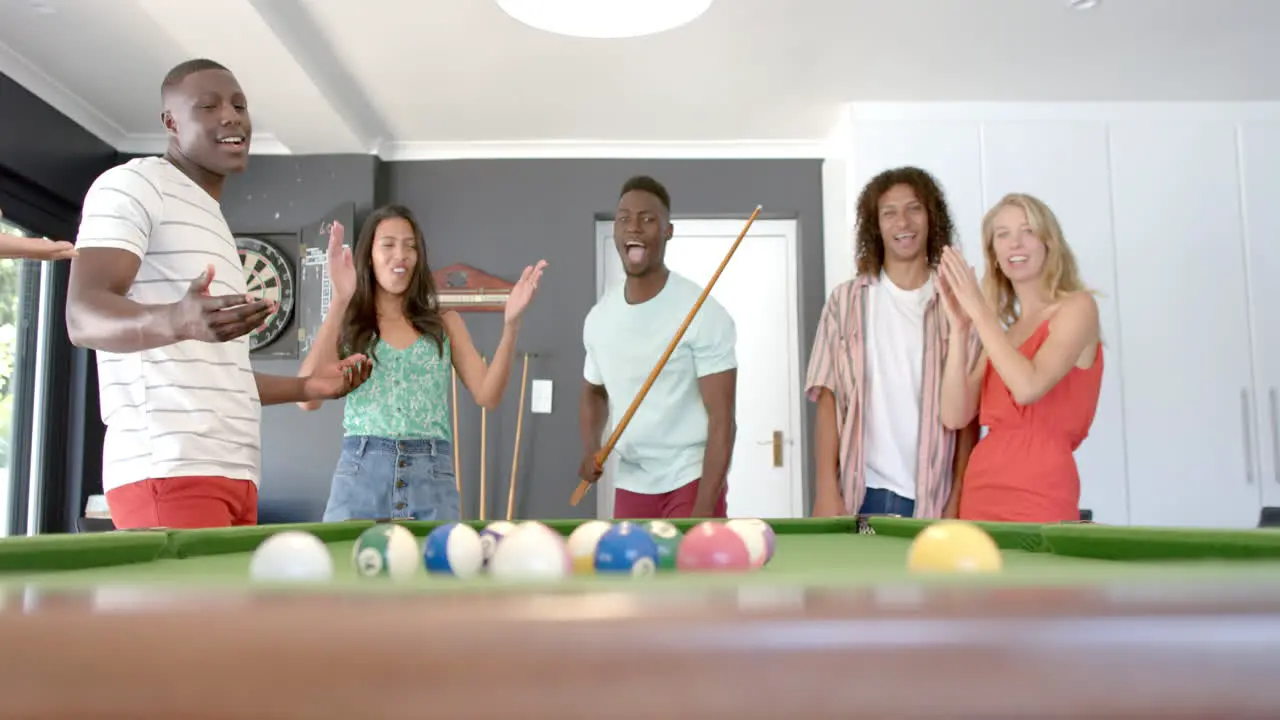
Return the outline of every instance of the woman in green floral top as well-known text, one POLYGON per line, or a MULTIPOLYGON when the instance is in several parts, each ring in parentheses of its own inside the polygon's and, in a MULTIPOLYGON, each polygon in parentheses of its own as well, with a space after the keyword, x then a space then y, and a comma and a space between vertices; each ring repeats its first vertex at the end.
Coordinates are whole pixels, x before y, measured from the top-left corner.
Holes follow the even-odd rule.
MULTIPOLYGON (((368 381, 346 397, 342 450, 334 474, 323 520, 378 519, 457 520, 461 514, 453 466, 453 448, 448 403, 451 366, 478 404, 492 411, 499 403, 508 381, 522 314, 535 294, 546 261, 526 268, 506 302, 504 330, 491 364, 487 366, 475 347, 458 312, 441 311, 422 233, 410 210, 395 204, 375 210, 364 224, 353 253, 342 245, 343 227, 334 225, 328 249, 328 268, 333 294, 327 315, 299 372, 301 376, 355 352, 363 352, 376 363, 368 381)), ((320 402, 302 404, 303 409, 315 410, 320 402)))

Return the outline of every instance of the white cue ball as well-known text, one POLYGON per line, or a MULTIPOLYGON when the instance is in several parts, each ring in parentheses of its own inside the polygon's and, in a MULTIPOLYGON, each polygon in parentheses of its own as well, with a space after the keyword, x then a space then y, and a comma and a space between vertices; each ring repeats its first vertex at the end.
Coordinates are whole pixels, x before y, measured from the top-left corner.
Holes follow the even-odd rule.
POLYGON ((508 533, 498 545, 489 563, 489 573, 495 578, 514 581, 550 581, 563 579, 572 573, 572 564, 564 538, 559 534, 540 524, 525 524, 508 533))
POLYGON ((256 548, 251 559, 250 574, 253 580, 265 582, 323 582, 331 580, 334 575, 334 561, 326 545, 315 535, 301 531, 284 531, 270 535, 256 548))

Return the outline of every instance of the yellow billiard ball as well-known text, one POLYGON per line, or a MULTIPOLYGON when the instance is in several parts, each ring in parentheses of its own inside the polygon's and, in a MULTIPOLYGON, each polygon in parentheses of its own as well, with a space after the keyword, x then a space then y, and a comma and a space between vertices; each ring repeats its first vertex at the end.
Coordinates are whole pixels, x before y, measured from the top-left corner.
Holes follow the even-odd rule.
POLYGON ((998 572, 1003 568, 1002 556, 996 543, 983 529, 971 522, 952 520, 944 520, 929 525, 915 537, 910 547, 907 560, 909 570, 913 572, 944 572, 949 573, 998 572))
POLYGON ((573 569, 575 574, 595 574, 595 556, 597 544, 602 536, 614 526, 610 522, 599 520, 590 520, 578 526, 568 537, 567 544, 572 560, 573 569))

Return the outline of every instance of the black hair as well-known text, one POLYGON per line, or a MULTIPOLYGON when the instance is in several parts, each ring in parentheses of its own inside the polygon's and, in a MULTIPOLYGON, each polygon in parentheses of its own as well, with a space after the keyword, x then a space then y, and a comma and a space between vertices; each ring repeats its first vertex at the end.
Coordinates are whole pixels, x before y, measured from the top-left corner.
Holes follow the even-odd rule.
POLYGON ((220 70, 230 72, 225 66, 215 61, 204 58, 197 58, 182 62, 171 69, 164 78, 161 88, 162 96, 172 89, 176 87, 191 74, 208 70, 220 70))
POLYGON ((645 175, 637 175, 630 178, 623 184, 619 198, 632 191, 642 191, 653 195, 659 199, 669 215, 671 208, 670 196, 664 185, 652 177, 645 175))

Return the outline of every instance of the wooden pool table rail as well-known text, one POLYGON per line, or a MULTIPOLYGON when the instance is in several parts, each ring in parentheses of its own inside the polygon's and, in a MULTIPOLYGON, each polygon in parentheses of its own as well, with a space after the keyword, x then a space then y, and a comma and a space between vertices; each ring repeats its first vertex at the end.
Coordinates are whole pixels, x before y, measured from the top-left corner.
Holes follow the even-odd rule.
POLYGON ((571 718, 744 718, 1087 717, 1235 718, 1280 716, 1280 587, 1034 588, 902 587, 831 590, 761 586, 693 592, 530 592, 417 594, 261 593, 108 588, 95 592, 14 591, 5 596, 0 616, 0 717, 233 719, 240 718, 571 718))

